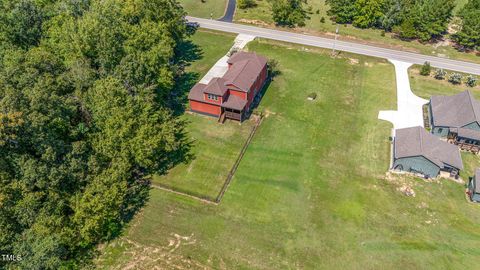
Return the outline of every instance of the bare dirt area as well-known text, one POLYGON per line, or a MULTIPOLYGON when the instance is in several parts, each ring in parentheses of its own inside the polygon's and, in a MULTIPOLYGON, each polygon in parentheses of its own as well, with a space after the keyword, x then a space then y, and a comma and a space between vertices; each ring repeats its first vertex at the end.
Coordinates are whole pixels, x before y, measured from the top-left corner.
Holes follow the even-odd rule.
POLYGON ((141 244, 126 238, 122 239, 115 244, 120 245, 128 245, 129 247, 127 251, 122 255, 129 258, 125 263, 121 263, 112 269, 125 270, 176 269, 180 270, 185 269, 201 269, 206 270, 211 268, 187 257, 179 255, 176 251, 183 246, 194 245, 196 244, 196 240, 193 234, 188 236, 184 236, 174 233, 172 233, 166 245, 162 246, 149 246, 141 244))

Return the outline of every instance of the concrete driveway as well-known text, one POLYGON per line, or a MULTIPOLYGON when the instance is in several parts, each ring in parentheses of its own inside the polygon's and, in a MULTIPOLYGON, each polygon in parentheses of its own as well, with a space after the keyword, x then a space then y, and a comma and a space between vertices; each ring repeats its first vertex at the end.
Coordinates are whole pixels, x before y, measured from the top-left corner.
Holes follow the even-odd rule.
MULTIPOLYGON (((218 77, 222 77, 226 73, 228 69, 228 64, 227 62, 229 58, 228 53, 215 63, 215 64, 208 72, 200 81, 200 83, 204 84, 208 84, 213 78, 218 77)), ((230 50, 234 48, 238 49, 238 50, 242 49, 251 41, 255 39, 255 36, 247 35, 243 34, 239 34, 236 38, 233 45, 230 50)))
POLYGON ((429 102, 428 101, 417 96, 411 91, 408 72, 408 68, 413 64, 394 60, 388 60, 395 66, 397 89, 397 111, 380 111, 378 117, 380 119, 388 121, 394 125, 394 129, 398 129, 417 126, 424 126, 423 113, 423 105, 429 102))

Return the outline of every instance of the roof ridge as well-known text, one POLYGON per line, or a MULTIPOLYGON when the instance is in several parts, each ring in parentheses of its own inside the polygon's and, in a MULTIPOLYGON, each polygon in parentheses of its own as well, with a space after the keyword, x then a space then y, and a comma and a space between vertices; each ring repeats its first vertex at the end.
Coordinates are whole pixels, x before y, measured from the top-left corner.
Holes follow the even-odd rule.
POLYGON ((420 153, 424 154, 423 147, 423 139, 424 139, 421 132, 421 128, 419 126, 417 129, 419 138, 420 146, 420 153))
POLYGON ((476 101, 472 95, 472 93, 468 90, 465 91, 469 94, 468 95, 470 103, 471 107, 472 105, 472 109, 474 116, 476 122, 478 119, 475 108, 475 106, 474 102, 476 102, 476 101))

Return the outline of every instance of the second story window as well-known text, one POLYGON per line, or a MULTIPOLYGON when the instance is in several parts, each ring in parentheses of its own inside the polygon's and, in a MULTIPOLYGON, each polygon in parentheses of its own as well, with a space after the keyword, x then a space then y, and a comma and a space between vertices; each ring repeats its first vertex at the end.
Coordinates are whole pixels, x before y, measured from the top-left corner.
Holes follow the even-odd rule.
POLYGON ((217 95, 209 94, 208 93, 207 97, 209 100, 213 100, 218 101, 218 96, 217 95))

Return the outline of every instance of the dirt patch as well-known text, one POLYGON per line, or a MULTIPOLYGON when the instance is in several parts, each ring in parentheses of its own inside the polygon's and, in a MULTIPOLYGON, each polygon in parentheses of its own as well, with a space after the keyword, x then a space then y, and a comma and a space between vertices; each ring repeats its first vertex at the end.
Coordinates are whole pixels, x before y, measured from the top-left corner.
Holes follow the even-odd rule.
POLYGON ((359 64, 359 59, 353 58, 349 58, 349 62, 351 65, 355 65, 359 64))
POLYGON ((125 262, 115 266, 111 269, 125 270, 154 269, 213 269, 210 267, 197 261, 189 256, 185 257, 177 253, 178 249, 187 245, 193 245, 197 243, 194 235, 184 236, 174 233, 172 233, 165 246, 152 246, 144 245, 126 238, 120 240, 121 244, 130 245, 128 249, 122 256, 128 259, 125 262))
POLYGON ((245 19, 241 19, 236 22, 251 24, 263 26, 272 26, 272 24, 269 24, 263 21, 259 20, 251 20, 245 19))

